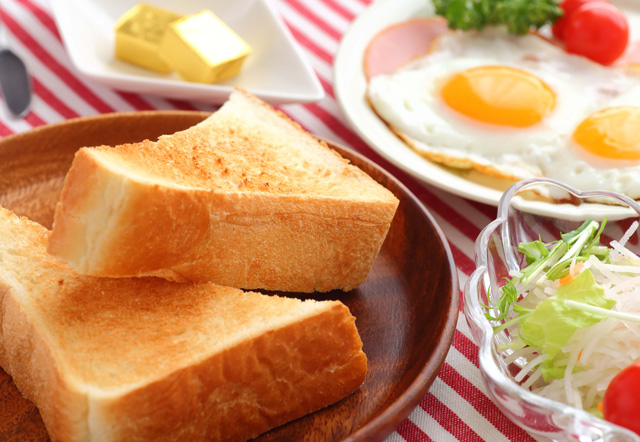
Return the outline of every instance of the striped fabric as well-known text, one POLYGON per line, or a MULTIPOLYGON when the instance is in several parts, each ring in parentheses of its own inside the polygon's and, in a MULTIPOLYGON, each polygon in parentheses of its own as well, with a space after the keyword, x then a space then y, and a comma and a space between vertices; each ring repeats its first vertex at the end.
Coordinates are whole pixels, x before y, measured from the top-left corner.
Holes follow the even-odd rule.
MULTIPOLYGON (((461 288, 474 268, 473 257, 474 240, 482 228, 496 216, 495 208, 456 197, 418 182, 381 158, 352 131, 340 111, 332 86, 332 63, 342 35, 356 16, 367 7, 371 0, 271 0, 312 64, 326 93, 325 98, 317 103, 302 105, 285 105, 280 108, 309 131, 325 138, 350 146, 377 162, 402 180, 430 210, 448 238, 458 269, 461 288)), ((1 0, 3 32, 10 46, 24 58, 32 76, 35 95, 31 113, 23 120, 13 119, 4 107, 0 105, 0 137, 25 131, 34 127, 76 117, 118 111, 162 109, 214 110, 214 106, 133 94, 110 89, 83 79, 72 65, 63 45, 47 0, 1 0)), ((485 394, 478 368, 477 349, 461 313, 451 349, 438 377, 429 391, 409 417, 389 436, 388 441, 513 441, 531 441, 536 440, 507 419, 485 394)))

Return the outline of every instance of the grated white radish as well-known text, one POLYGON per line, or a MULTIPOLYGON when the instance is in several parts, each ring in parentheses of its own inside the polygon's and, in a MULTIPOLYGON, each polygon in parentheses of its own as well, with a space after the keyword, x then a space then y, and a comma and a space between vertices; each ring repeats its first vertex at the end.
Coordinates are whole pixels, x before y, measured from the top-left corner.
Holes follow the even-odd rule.
MULTIPOLYGON (((526 347, 515 351, 505 358, 507 365, 523 357, 528 361, 514 378, 519 382, 528 377, 522 385, 542 396, 593 412, 602 401, 607 387, 612 378, 625 367, 640 360, 640 258, 624 246, 638 229, 639 223, 635 221, 619 241, 612 241, 609 255, 610 263, 603 262, 592 256, 586 261, 578 262, 574 259, 570 266, 570 274, 574 276, 589 268, 599 285, 605 289, 605 297, 617 300, 607 318, 590 327, 579 329, 562 349, 556 359, 567 363, 563 379, 555 379, 545 383, 542 378, 541 364, 546 357, 537 350, 526 347)), ((546 280, 543 276, 523 285, 518 278, 514 280, 516 290, 525 297, 517 303, 523 307, 534 309, 538 303, 555 295, 559 282, 546 280)), ((598 308, 582 304, 583 310, 597 312, 598 308)), ((509 331, 517 336, 517 323, 509 331)), ((574 301, 564 301, 570 305, 574 301)))
POLYGON ((622 246, 624 246, 627 242, 637 230, 640 223, 636 220, 631 225, 624 234, 618 243, 622 246))

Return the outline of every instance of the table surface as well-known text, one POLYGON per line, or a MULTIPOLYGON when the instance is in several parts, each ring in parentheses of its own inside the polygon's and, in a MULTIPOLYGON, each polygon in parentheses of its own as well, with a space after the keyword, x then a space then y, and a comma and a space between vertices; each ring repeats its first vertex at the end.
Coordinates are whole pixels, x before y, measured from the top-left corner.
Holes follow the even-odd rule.
MULTIPOLYGON (((474 268, 473 249, 475 239, 483 227, 496 217, 496 208, 460 198, 417 181, 382 159, 351 130, 337 103, 332 85, 332 63, 342 35, 355 17, 370 4, 372 0, 271 0, 310 62, 325 91, 325 97, 316 103, 283 105, 279 108, 314 134, 353 148, 376 162, 399 178, 428 208, 446 235, 456 263, 461 288, 474 268)), ((73 66, 62 43, 47 0, 3 0, 1 4, 3 33, 10 47, 23 57, 32 77, 34 92, 32 111, 22 120, 10 116, 4 106, 0 104, 0 137, 22 132, 38 126, 78 117, 110 112, 155 109, 191 109, 213 111, 216 107, 206 104, 185 102, 119 92, 99 85, 83 78, 73 66)), ((540 440, 529 435, 506 418, 486 395, 478 367, 477 346, 473 341, 461 311, 457 328, 446 360, 430 390, 411 414, 389 437, 387 441, 523 441, 540 440)))

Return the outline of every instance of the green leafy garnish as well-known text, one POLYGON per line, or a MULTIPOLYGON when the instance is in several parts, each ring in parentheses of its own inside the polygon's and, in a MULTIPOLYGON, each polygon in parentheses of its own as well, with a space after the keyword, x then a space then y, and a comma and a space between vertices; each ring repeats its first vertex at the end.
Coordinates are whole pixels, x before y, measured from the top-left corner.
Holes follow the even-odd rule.
POLYGON ((515 286, 512 280, 507 280, 507 284, 501 288, 503 294, 499 300, 493 306, 484 306, 490 309, 498 310, 498 315, 494 317, 488 312, 486 316, 488 319, 497 321, 506 318, 512 307, 514 312, 519 314, 519 316, 499 327, 500 330, 509 327, 512 323, 516 323, 523 318, 521 315, 529 314, 532 310, 518 305, 516 302, 518 299, 518 294, 515 286))
POLYGON ((536 261, 547 256, 550 253, 545 243, 540 240, 531 242, 527 243, 520 243, 518 247, 518 251, 524 255, 526 260, 527 264, 531 264, 536 261))
POLYGON ((498 321, 504 319, 508 314, 510 310, 511 305, 515 303, 518 298, 518 294, 515 286, 512 281, 507 279, 506 285, 502 287, 502 295, 493 307, 498 311, 498 315, 494 317, 489 313, 487 313, 487 318, 498 321))
POLYGON ((615 305, 615 301, 604 297, 604 289, 596 283, 594 276, 590 270, 585 270, 575 277, 572 282, 559 287, 555 295, 537 304, 532 314, 520 322, 519 331, 520 338, 528 345, 543 350, 546 358, 542 373, 545 379, 563 377, 566 364, 559 364, 554 360, 562 348, 579 328, 592 326, 607 317, 600 314, 596 314, 564 303, 565 300, 609 310, 615 305))
POLYGON ((547 255, 541 256, 538 260, 534 261, 522 271, 521 282, 526 283, 532 281, 544 272, 544 270, 550 266, 556 265, 560 259, 566 255, 569 249, 569 244, 563 241, 558 241, 547 255))
POLYGON ((585 221, 577 230, 561 235, 561 240, 545 243, 540 239, 519 245, 518 250, 524 255, 527 265, 518 277, 508 280, 501 290, 501 297, 494 303, 487 307, 486 318, 495 321, 506 320, 501 324, 493 328, 495 333, 517 325, 519 337, 510 343, 508 348, 514 349, 528 346, 538 349, 538 353, 545 355, 541 368, 545 380, 563 377, 568 361, 560 352, 578 329, 591 326, 608 317, 618 317, 625 320, 638 320, 635 316, 611 311, 616 301, 604 297, 604 288, 599 286, 590 270, 584 270, 571 280, 558 287, 555 294, 540 302, 533 308, 528 308, 518 304, 519 297, 527 293, 518 293, 518 287, 534 287, 546 280, 554 281, 568 274, 572 261, 587 261, 592 254, 602 261, 608 260, 609 248, 599 245, 599 239, 607 220, 600 225, 594 221, 585 221), (508 319, 512 310, 515 316, 508 319))
POLYGON ((437 15, 445 17, 451 29, 470 30, 474 29, 480 30, 487 26, 498 25, 506 25, 510 33, 517 34, 525 34, 531 29, 538 29, 547 24, 554 23, 563 13, 556 0, 433 0, 437 15))

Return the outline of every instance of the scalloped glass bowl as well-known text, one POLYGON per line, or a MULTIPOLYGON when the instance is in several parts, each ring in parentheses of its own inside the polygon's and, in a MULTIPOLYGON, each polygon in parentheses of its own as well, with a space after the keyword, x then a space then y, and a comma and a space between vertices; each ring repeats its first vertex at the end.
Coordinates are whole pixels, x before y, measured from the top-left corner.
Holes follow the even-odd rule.
MULTIPOLYGON (((518 270, 525 264, 517 249, 519 242, 537 240, 539 235, 546 242, 559 238, 559 233, 574 230, 586 219, 602 220, 607 217, 607 228, 604 233, 614 239, 619 239, 633 221, 640 218, 640 207, 635 201, 614 192, 602 191, 583 192, 553 180, 543 179, 533 179, 517 183, 504 193, 499 203, 497 219, 488 225, 477 238, 475 246, 476 269, 467 282, 464 289, 464 309, 467 321, 474 337, 479 346, 479 362, 481 373, 490 397, 511 420, 530 433, 558 440, 625 442, 640 442, 640 436, 576 408, 540 396, 522 387, 513 379, 522 361, 517 361, 509 365, 504 362, 506 354, 497 352, 497 346, 510 340, 508 334, 504 332, 494 335, 491 322, 484 317, 485 309, 482 305, 499 298, 499 289, 505 282, 510 270, 518 270), (540 200, 539 195, 552 195, 557 203, 540 200)), ((640 253, 640 244, 632 240, 626 246, 636 253, 640 253)))

